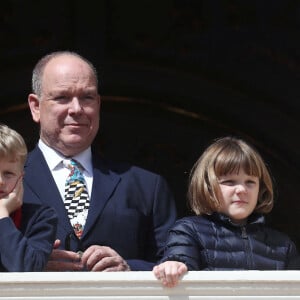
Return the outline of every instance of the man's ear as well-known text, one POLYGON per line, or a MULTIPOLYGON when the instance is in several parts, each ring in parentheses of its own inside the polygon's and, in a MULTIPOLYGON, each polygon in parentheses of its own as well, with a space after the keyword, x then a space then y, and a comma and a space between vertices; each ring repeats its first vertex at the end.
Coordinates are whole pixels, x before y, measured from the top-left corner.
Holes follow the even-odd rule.
POLYGON ((31 112, 32 117, 35 122, 38 123, 40 122, 40 102, 36 94, 29 94, 28 98, 28 102, 31 112))

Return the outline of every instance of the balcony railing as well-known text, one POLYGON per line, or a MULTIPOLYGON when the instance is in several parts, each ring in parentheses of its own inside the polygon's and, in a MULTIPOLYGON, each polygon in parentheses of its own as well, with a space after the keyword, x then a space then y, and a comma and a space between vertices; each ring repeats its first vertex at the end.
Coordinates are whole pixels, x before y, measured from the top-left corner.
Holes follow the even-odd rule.
POLYGON ((43 300, 64 299, 85 300, 89 299, 114 300, 132 300, 136 299, 145 300, 155 299, 159 300, 220 299, 241 299, 245 300, 252 299, 300 299, 300 271, 201 271, 187 273, 178 286, 174 288, 164 288, 155 278, 152 272, 113 272, 109 273, 75 272, 68 272, 20 273, 0 273, 0 299, 36 299, 43 300))

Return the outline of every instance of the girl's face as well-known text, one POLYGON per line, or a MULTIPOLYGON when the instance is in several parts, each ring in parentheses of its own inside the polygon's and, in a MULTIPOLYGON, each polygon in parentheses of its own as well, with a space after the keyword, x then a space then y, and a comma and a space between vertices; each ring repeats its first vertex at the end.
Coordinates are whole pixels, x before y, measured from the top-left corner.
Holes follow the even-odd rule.
POLYGON ((220 204, 219 212, 220 212, 228 216, 233 222, 238 224, 243 223, 252 212, 255 208, 258 200, 259 186, 259 179, 255 176, 251 176, 246 174, 242 168, 238 173, 233 173, 221 176, 218 179, 218 181, 221 193, 219 196, 220 204))
POLYGON ((12 160, 5 158, 0 158, 0 199, 4 198, 5 197, 13 190, 17 183, 19 178, 21 177, 23 173, 23 169, 19 160, 12 160))

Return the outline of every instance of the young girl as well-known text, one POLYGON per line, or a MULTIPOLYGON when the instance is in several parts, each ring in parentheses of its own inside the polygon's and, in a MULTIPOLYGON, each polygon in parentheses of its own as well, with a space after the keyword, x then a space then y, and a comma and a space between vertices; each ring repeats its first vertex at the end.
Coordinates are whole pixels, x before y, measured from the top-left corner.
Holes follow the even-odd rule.
POLYGON ((231 137, 225 137, 214 142, 203 154, 195 164, 191 172, 188 193, 188 201, 196 216, 187 217, 177 221, 169 234, 165 249, 164 256, 160 264, 153 268, 154 274, 166 286, 171 287, 176 285, 180 277, 189 270, 282 270, 287 269, 297 261, 297 251, 293 242, 284 234, 265 226, 263 215, 269 213, 273 206, 273 189, 270 175, 260 155, 244 141, 231 137))
POLYGON ((22 271, 42 271, 52 250, 56 232, 57 218, 54 209, 32 204, 24 204, 22 207, 23 187, 22 181, 24 164, 27 153, 27 149, 23 138, 15 131, 6 126, 0 124, 0 272, 7 271, 21 272, 22 271))

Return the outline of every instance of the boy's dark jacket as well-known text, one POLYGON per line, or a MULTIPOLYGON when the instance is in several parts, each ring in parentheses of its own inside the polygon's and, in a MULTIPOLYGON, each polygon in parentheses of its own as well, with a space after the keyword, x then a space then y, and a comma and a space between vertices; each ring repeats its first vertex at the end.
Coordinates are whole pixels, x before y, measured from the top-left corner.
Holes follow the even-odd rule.
POLYGON ((255 214, 249 216, 247 224, 241 226, 235 225, 230 222, 229 218, 221 214, 213 213, 212 215, 208 215, 187 217, 177 221, 170 232, 166 245, 163 261, 170 260, 175 260, 183 262, 188 266, 188 270, 272 270, 299 269, 299 259, 295 244, 290 239, 287 235, 265 226, 264 216, 255 214))
POLYGON ((53 247, 56 232, 57 222, 57 217, 54 209, 40 205, 24 203, 20 211, 18 211, 10 217, 0 219, 0 271, 20 272, 43 271, 53 247))

